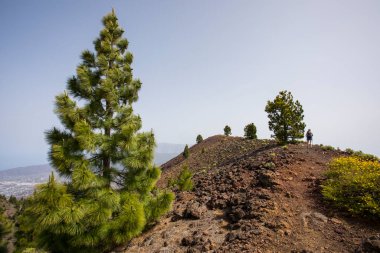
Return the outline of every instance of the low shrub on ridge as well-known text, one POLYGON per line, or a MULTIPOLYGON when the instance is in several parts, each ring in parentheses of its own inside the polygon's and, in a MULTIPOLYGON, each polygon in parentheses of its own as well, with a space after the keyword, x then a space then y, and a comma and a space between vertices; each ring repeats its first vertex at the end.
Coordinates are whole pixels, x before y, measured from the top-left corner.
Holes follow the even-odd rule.
POLYGON ((359 215, 374 216, 380 218, 380 163, 377 161, 372 161, 364 160, 358 157, 353 156, 349 157, 342 157, 334 159, 329 165, 329 169, 326 173, 327 179, 322 186, 322 193, 325 198, 333 203, 337 207, 348 211, 354 215, 359 215))

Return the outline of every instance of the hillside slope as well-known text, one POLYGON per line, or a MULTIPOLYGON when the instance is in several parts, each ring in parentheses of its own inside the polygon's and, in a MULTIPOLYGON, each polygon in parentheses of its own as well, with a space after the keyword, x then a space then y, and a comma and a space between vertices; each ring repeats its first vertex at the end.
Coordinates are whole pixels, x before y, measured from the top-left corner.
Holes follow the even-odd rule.
MULTIPOLYGON (((363 249, 362 241, 380 232, 380 222, 370 222, 356 218, 352 218, 326 205, 322 200, 320 193, 320 184, 328 163, 332 158, 345 154, 339 151, 323 151, 318 145, 308 150, 304 144, 281 147, 270 141, 261 140, 253 141, 237 137, 213 136, 190 148, 190 157, 185 160, 181 155, 162 165, 163 173, 158 185, 165 187, 168 179, 177 176, 184 164, 188 164, 194 175, 195 188, 193 192, 179 192, 172 212, 149 231, 132 241, 125 252, 353 252, 360 247, 363 249)), ((380 242, 378 239, 371 247, 380 242)))

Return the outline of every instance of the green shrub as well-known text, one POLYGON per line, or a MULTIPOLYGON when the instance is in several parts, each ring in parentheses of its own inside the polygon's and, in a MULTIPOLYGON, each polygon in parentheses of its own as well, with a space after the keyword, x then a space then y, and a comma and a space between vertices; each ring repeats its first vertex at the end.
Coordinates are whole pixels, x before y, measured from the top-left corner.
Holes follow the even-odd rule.
POLYGON ((272 162, 268 162, 263 165, 263 166, 268 169, 272 169, 276 167, 275 163, 272 162))
POLYGON ((346 210, 355 215, 367 215, 380 217, 380 163, 372 161, 365 161, 357 157, 351 156, 353 157, 342 157, 334 159, 329 165, 329 171, 326 173, 327 179, 322 186, 322 193, 325 198, 333 203, 337 207, 346 210))
POLYGON ((371 154, 367 154, 361 151, 354 151, 353 149, 349 148, 348 148, 344 151, 349 155, 354 156, 362 160, 367 161, 380 161, 379 157, 376 156, 371 154))
POLYGON ((325 151, 332 151, 336 149, 332 146, 328 145, 327 146, 321 145, 321 149, 325 151))
POLYGON ((367 161, 379 161, 379 158, 376 156, 371 154, 367 154, 361 151, 355 151, 353 154, 353 156, 357 157, 362 160, 367 161))
POLYGON ((171 188, 175 186, 177 182, 176 181, 174 178, 169 178, 167 182, 167 188, 171 188))

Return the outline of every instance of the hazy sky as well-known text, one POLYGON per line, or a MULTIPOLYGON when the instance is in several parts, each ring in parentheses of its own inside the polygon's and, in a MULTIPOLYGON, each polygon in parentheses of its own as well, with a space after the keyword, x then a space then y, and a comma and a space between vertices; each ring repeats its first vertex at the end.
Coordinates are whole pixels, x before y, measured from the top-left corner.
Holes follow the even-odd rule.
POLYGON ((306 127, 313 130, 316 143, 328 144, 342 148, 349 147, 380 155, 380 1, 348 0, 287 1, 247 0, 147 1, 96 1, 92 0, 52 1, 34 1, 0 0, 0 169, 46 163, 46 154, 48 147, 44 139, 44 131, 59 123, 53 111, 54 97, 65 89, 67 78, 74 75, 81 51, 88 49, 93 50, 92 41, 97 37, 101 27, 101 18, 114 7, 130 44, 130 50, 134 55, 134 73, 143 83, 136 109, 143 119, 143 127, 147 130, 153 129, 158 142, 185 143, 194 143, 197 133, 206 137, 221 133, 226 124, 231 126, 233 135, 242 135, 244 126, 252 121, 256 124, 259 138, 269 138, 268 119, 264 110, 267 100, 274 98, 280 90, 289 89, 304 107, 306 127))

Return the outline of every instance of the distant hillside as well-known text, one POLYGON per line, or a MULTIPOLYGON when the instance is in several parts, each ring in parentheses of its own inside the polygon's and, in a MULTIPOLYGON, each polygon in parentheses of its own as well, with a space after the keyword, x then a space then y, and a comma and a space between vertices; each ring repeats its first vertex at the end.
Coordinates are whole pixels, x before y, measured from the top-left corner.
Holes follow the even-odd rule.
POLYGON ((7 196, 14 195, 12 196, 21 197, 28 195, 32 193, 35 185, 46 181, 52 170, 48 164, 43 165, 39 165, 23 167, 5 170, 0 171, 0 194, 7 196))
POLYGON ((185 146, 184 144, 180 144, 164 143, 159 143, 156 148, 155 152, 158 153, 174 154, 178 154, 182 152, 185 146))
POLYGON ((172 212, 149 231, 132 241, 124 252, 295 252, 375 252, 380 242, 380 225, 379 221, 367 222, 358 218, 353 218, 326 205, 320 194, 320 184, 324 179, 327 164, 332 158, 348 154, 340 151, 322 149, 319 145, 307 150, 306 144, 289 145, 284 147, 278 146, 275 142, 266 140, 247 140, 237 137, 213 136, 190 148, 190 157, 186 160, 181 154, 164 164, 162 177, 158 183, 161 187, 166 187, 168 179, 177 176, 186 163, 194 174, 194 192, 177 192, 177 198, 172 212), (365 247, 373 247, 374 251, 365 251, 365 247))
POLYGON ((159 142, 155 150, 155 155, 154 160, 155 164, 160 165, 161 165, 166 162, 175 157, 182 152, 185 146, 184 144, 161 143, 160 143, 159 142))
POLYGON ((177 153, 156 153, 154 159, 154 163, 158 165, 162 165, 164 163, 177 156, 179 154, 177 153))
POLYGON ((9 180, 13 179, 11 180, 23 179, 23 181, 28 181, 28 177, 30 181, 31 181, 39 177, 46 177, 46 175, 49 175, 52 170, 52 169, 49 164, 45 164, 43 165, 37 165, 21 167, 5 170, 1 170, 0 173, 0 181, 9 180))
MULTIPOLYGON (((35 185, 41 183, 46 182, 49 176, 53 170, 47 163, 43 165, 38 165, 14 168, 13 169, 3 170, 0 171, 0 194, 7 196, 12 195, 18 197, 22 197, 28 195, 32 193, 35 185)), ((183 151, 184 145, 179 144, 159 143, 156 149, 154 160, 154 164, 160 165, 166 162, 176 156, 183 151)))

